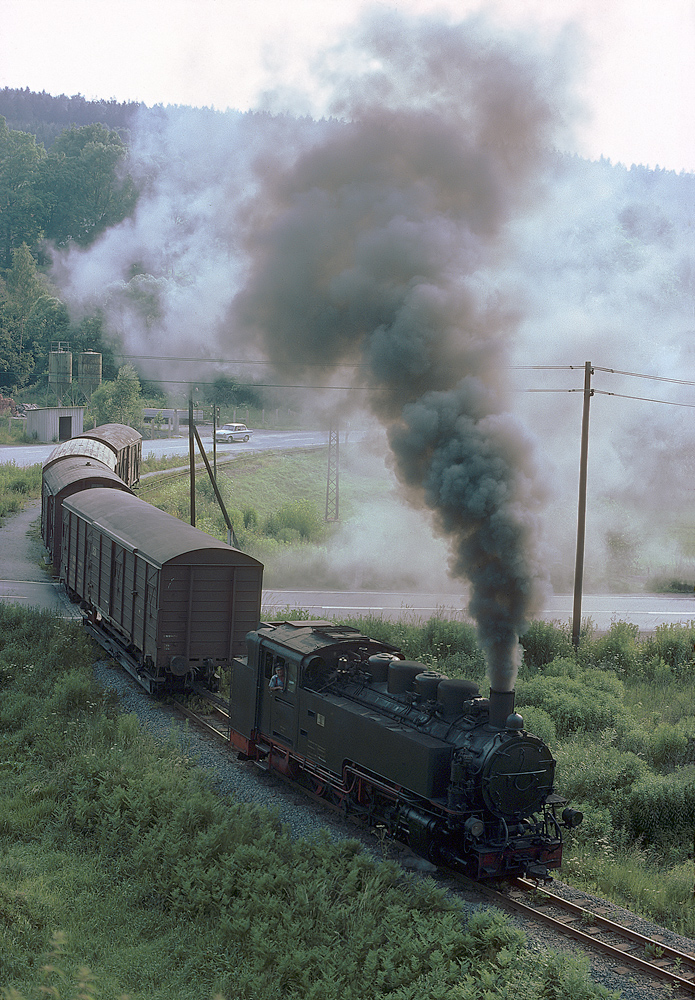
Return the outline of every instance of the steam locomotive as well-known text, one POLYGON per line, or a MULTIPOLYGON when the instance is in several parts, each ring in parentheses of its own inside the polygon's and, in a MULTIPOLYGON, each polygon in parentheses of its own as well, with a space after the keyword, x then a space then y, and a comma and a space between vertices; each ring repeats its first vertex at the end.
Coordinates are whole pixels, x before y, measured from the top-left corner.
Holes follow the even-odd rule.
POLYGON ((430 859, 455 864, 473 879, 486 879, 524 874, 543 879, 562 864, 562 830, 577 826, 583 817, 554 792, 555 761, 545 743, 524 729, 522 717, 514 711, 514 692, 491 691, 486 699, 471 681, 450 678, 406 658, 397 648, 330 621, 260 622, 262 563, 136 498, 112 472, 95 474, 92 457, 84 467, 84 490, 74 452, 48 463, 43 476, 59 483, 56 466, 70 461, 65 492, 47 490, 53 502, 43 538, 57 553, 56 532, 60 531, 59 557, 53 557, 68 593, 82 607, 89 632, 150 692, 195 690, 224 705, 229 717, 229 740, 240 755, 301 784, 313 794, 360 816, 430 859), (225 698, 218 694, 222 677, 225 698))

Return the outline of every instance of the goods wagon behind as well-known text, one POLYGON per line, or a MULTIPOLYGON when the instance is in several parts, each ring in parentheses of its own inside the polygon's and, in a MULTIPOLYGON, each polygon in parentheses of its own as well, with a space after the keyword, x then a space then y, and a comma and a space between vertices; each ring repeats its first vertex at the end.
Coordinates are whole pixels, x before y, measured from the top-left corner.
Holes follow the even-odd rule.
MULTIPOLYGON (((104 634, 125 651, 128 667, 149 691, 163 686, 180 687, 195 681, 208 684, 218 669, 230 666, 233 657, 245 653, 245 635, 257 627, 260 617, 263 566, 257 560, 131 495, 107 489, 93 489, 74 494, 63 503, 61 578, 71 596, 88 609, 104 634)), ((124 658, 107 646, 123 663, 124 658)))
POLYGON ((129 487, 139 482, 142 448, 142 437, 137 431, 127 425, 115 424, 104 424, 67 440, 56 446, 43 464, 44 471, 54 462, 68 455, 92 457, 111 468, 129 487))
POLYGON ((85 489, 98 488, 107 488, 130 493, 129 488, 111 469, 95 458, 67 455, 53 462, 44 470, 42 486, 42 537, 56 571, 60 569, 62 530, 62 502, 70 496, 85 489))

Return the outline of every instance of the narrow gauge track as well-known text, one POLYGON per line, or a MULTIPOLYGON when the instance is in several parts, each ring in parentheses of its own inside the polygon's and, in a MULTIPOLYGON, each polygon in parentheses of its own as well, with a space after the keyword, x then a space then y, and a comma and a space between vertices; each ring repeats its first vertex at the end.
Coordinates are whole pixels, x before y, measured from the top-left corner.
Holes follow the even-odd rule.
MULTIPOLYGON (((496 889, 483 883, 470 881, 452 869, 444 868, 455 883, 464 884, 498 907, 548 926, 560 935, 579 943, 588 950, 599 952, 615 961, 614 972, 624 975, 637 971, 648 977, 659 979, 685 996, 695 996, 695 955, 677 950, 667 945, 661 936, 646 936, 607 917, 608 909, 599 901, 586 908, 555 894, 535 881, 519 878, 509 880, 504 889, 496 889)), ((199 687, 195 693, 207 703, 204 714, 178 701, 172 702, 180 712, 213 736, 229 742, 230 726, 226 700, 199 687)), ((321 804, 340 813, 340 808, 322 799, 321 804)), ((317 798, 305 789, 300 789, 312 800, 317 798)))
POLYGON ((626 975, 637 970, 650 977, 658 978, 688 996, 695 995, 695 955, 679 951, 667 945, 661 936, 648 937, 606 917, 607 909, 600 901, 586 909, 555 894, 531 880, 516 878, 509 881, 505 890, 497 890, 483 884, 466 882, 495 904, 507 910, 546 924, 562 935, 580 943, 590 950, 598 951, 616 960, 615 973, 626 975))

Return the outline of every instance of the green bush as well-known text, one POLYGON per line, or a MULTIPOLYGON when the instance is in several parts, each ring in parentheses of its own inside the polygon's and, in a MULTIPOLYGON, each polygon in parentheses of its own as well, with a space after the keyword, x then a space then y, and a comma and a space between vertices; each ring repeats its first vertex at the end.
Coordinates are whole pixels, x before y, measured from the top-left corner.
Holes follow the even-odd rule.
POLYGON ((315 505, 309 501, 303 499, 288 503, 266 518, 263 527, 264 533, 281 541, 294 541, 300 539, 304 541, 317 541, 324 535, 325 523, 315 505))
POLYGON ((463 654, 469 658, 477 658, 482 656, 477 640, 475 628, 470 623, 439 617, 434 617, 425 622, 422 628, 422 651, 430 653, 433 657, 442 658, 456 654, 463 654))
POLYGON ((695 622, 691 622, 687 625, 677 624, 663 624, 656 627, 654 635, 646 638, 642 645, 642 659, 649 662, 655 657, 669 667, 677 677, 684 675, 692 676, 695 671, 695 622))
POLYGON ((661 655, 657 653, 650 656, 648 648, 643 648, 640 657, 636 673, 642 679, 661 688, 673 681, 674 675, 670 665, 665 661, 661 655))
POLYGON ((259 523, 259 516, 255 508, 248 507, 243 510, 242 516, 243 518, 243 524, 246 529, 253 531, 257 530, 259 523))
POLYGON ((532 621, 526 631, 519 639, 524 651, 523 663, 526 670, 535 671, 557 658, 573 656, 573 649, 568 626, 556 622, 532 621))
POLYGON ((38 464, 28 467, 19 467, 14 462, 0 464, 0 524, 4 518, 20 511, 29 497, 41 497, 41 483, 42 465, 38 464))
POLYGON ((530 705, 543 709, 552 718, 559 740, 574 732, 600 732, 608 728, 628 728, 628 716, 622 702, 622 693, 619 679, 592 671, 582 671, 575 677, 541 675, 517 683, 517 710, 523 714, 523 708, 530 705))
POLYGON ((630 675, 635 674, 639 656, 638 638, 639 630, 637 626, 627 622, 620 621, 612 623, 608 633, 594 642, 592 652, 592 658, 598 666, 612 669, 619 673, 630 675))
POLYGON ((625 824, 634 838, 641 838, 647 845, 675 839, 687 845, 691 845, 695 827, 695 768, 690 767, 668 775, 646 774, 624 797, 623 816, 625 824))
POLYGON ((580 672, 581 668, 576 659, 567 657, 559 657, 549 662, 544 669, 544 676, 565 677, 576 678, 580 672))
POLYGON ((646 756, 651 766, 657 771, 668 772, 680 767, 695 763, 695 718, 681 719, 674 725, 663 723, 659 725, 649 736, 646 756))
POLYGON ((523 709, 524 728, 529 732, 541 739, 547 744, 551 746, 555 745, 557 734, 555 725, 549 714, 541 708, 530 705, 523 709))
POLYGON ((595 808, 614 809, 616 801, 632 789, 648 772, 647 764, 634 754, 617 749, 612 742, 615 734, 609 733, 598 739, 576 736, 556 748, 558 786, 564 796, 573 802, 591 802, 595 808))

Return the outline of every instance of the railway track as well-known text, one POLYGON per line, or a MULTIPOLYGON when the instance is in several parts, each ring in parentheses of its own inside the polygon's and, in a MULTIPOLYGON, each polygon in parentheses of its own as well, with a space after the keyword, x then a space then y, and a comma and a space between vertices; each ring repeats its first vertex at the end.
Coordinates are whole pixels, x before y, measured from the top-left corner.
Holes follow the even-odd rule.
POLYGON ((626 976, 638 971, 644 975, 661 980, 684 996, 695 996, 695 955, 671 948, 660 935, 648 937, 606 916, 611 910, 599 901, 586 908, 564 898, 530 880, 513 878, 502 891, 475 882, 475 887, 489 900, 504 909, 550 926, 559 934, 579 943, 588 950, 597 951, 615 960, 614 972, 626 976))
MULTIPOLYGON (((600 901, 583 907, 558 895, 535 881, 524 879, 512 879, 501 889, 465 879, 456 871, 448 871, 453 880, 475 891, 492 904, 552 929, 562 937, 576 942, 589 951, 598 952, 612 960, 614 972, 626 976, 636 973, 659 980, 672 989, 672 995, 695 996, 695 952, 691 954, 670 947, 660 935, 650 937, 612 919, 607 915, 612 910, 600 901)), ((205 705, 204 711, 197 711, 178 701, 173 704, 183 714, 211 735, 228 742, 230 729, 226 701, 201 689, 197 693, 205 705)), ((322 801, 330 809, 330 803, 322 801)))

